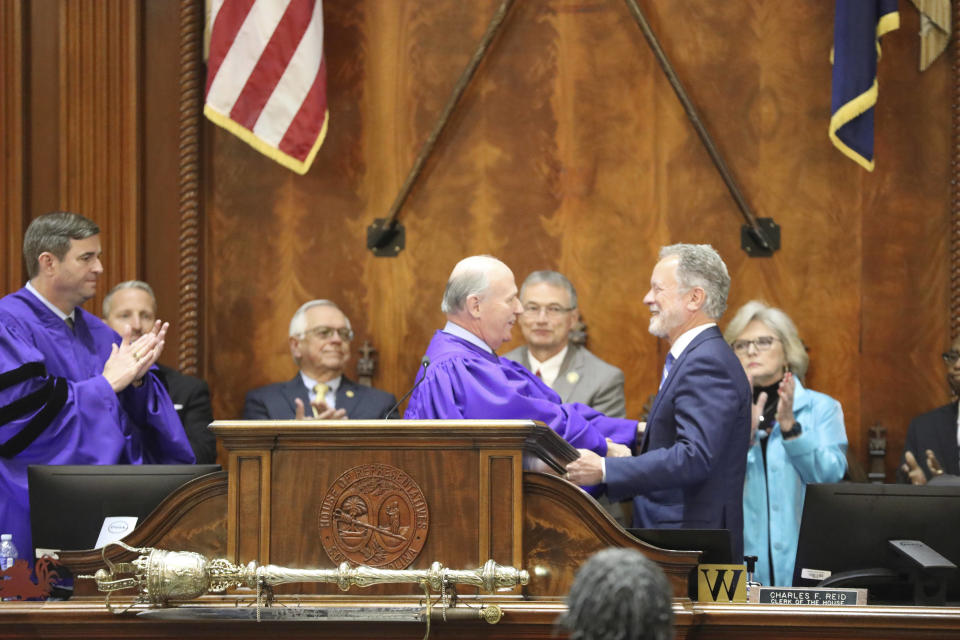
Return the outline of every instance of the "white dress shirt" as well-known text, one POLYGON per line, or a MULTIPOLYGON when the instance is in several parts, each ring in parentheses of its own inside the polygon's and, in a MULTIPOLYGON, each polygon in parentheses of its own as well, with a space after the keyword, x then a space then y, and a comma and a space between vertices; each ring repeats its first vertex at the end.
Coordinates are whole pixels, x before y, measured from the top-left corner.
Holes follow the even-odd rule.
POLYGON ((528 350, 528 357, 530 364, 530 370, 535 373, 539 371, 541 378, 546 385, 552 387, 559 374, 561 366, 568 351, 569 346, 567 343, 561 351, 542 362, 538 361, 528 350))
MULTIPOLYGON (((342 376, 337 376, 339 377, 323 383, 327 385, 327 391, 323 399, 324 404, 329 408, 336 409, 336 394, 342 380, 342 376)), ((312 404, 317 401, 316 393, 314 389, 318 381, 313 379, 301 371, 301 377, 305 385, 309 391, 309 398, 312 404)))

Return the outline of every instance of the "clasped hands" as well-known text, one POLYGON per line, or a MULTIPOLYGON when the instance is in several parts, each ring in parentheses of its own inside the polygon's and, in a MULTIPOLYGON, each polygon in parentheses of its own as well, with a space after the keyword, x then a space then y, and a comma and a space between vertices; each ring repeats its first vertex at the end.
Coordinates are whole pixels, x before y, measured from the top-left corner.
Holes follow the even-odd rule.
MULTIPOLYGON (((592 485, 601 484, 603 477, 603 458, 592 451, 585 449, 578 449, 580 457, 567 465, 565 478, 578 485, 592 485)), ((630 447, 615 442, 607 438, 607 452, 606 457, 628 457, 632 455, 630 447)))
POLYGON ((120 344, 112 344, 111 353, 104 365, 102 375, 110 384, 114 391, 118 393, 131 384, 141 381, 148 371, 155 363, 162 352, 165 342, 165 337, 169 324, 157 320, 152 329, 131 342, 131 329, 129 325, 125 326, 120 344))
POLYGON ((328 407, 324 401, 319 398, 311 403, 312 411, 310 415, 306 414, 304 403, 300 398, 295 398, 295 419, 300 420, 324 420, 347 419, 347 415, 345 409, 336 409, 328 407))
MULTIPOLYGON (((789 438, 796 421, 793 411, 793 403, 795 388, 795 378, 791 372, 786 372, 778 387, 778 400, 775 418, 780 426, 781 433, 789 438)), ((763 420, 763 415, 768 396, 766 392, 761 392, 756 401, 752 406, 751 419, 750 446, 754 444, 757 431, 763 420)), ((753 386, 753 378, 749 376, 751 389, 753 386)))
MULTIPOLYGON (((906 473, 912 485, 925 485, 927 481, 926 475, 912 451, 907 450, 904 456, 905 462, 901 468, 905 475, 906 473)), ((933 476, 938 476, 943 474, 944 470, 932 450, 928 449, 925 452, 927 465, 933 476)))

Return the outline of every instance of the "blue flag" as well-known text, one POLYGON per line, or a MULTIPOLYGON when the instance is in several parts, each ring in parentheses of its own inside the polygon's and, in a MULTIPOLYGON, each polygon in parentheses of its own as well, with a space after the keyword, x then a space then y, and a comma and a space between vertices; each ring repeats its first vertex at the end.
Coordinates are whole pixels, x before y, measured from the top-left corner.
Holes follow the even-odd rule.
POLYGON ((836 0, 835 10, 831 114, 829 136, 834 145, 843 153, 869 171, 874 169, 874 107, 878 96, 877 65, 880 54, 879 40, 882 35, 899 27, 897 0, 836 0))

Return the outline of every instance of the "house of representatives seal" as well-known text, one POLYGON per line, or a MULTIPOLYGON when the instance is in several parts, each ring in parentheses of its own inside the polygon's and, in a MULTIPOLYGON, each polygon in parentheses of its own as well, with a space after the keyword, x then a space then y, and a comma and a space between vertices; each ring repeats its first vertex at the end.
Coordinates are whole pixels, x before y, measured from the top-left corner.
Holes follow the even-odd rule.
POLYGON ((346 561, 378 568, 403 569, 409 566, 422 550, 429 528, 429 516, 427 503, 419 486, 409 475, 400 469, 386 464, 368 464, 350 468, 335 480, 324 496, 318 519, 322 544, 330 560, 336 564, 346 561))

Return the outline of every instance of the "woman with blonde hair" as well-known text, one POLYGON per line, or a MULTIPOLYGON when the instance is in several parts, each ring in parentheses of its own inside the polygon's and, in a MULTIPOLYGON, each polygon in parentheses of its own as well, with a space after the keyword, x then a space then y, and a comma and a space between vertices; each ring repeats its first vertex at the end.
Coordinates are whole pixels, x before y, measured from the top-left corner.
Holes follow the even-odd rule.
POLYGON ((723 334, 743 365, 752 385, 754 402, 744 492, 744 553, 758 557, 755 579, 767 586, 790 586, 793 581, 794 564, 806 484, 840 482, 846 469, 847 438, 840 403, 829 396, 806 388, 802 384, 809 362, 806 350, 791 319, 782 310, 752 300, 739 309, 723 334))

